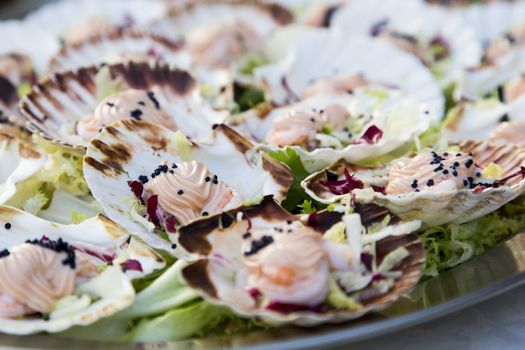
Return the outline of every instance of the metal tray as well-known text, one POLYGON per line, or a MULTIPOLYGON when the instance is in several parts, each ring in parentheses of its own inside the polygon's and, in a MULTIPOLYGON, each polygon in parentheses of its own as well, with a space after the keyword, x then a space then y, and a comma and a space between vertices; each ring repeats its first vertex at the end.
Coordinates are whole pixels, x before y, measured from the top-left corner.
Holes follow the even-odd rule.
MULTIPOLYGON (((396 331, 429 321, 476 304, 525 283, 525 233, 517 235, 505 243, 466 263, 429 280, 420 283, 410 295, 401 299, 389 308, 380 313, 371 314, 359 320, 342 324, 311 328, 287 327, 228 337, 216 337, 175 342, 147 343, 128 344, 124 343, 108 343, 80 341, 44 335, 20 337, 0 334, 0 348, 17 349, 108 349, 112 350, 133 349, 185 350, 190 349, 237 349, 254 350, 270 348, 274 350, 297 349, 326 349, 333 346, 352 343, 396 331)), ((51 0, 22 0, 10 1, 0 0, 0 19, 22 17, 25 13, 46 3, 51 0)))

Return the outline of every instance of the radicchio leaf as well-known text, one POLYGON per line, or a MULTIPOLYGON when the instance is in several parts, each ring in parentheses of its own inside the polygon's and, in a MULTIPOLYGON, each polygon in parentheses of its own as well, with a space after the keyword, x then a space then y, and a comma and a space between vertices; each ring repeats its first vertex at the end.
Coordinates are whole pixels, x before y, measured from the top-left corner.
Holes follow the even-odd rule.
POLYGON ((345 167, 344 172, 344 180, 326 181, 320 181, 320 184, 326 187, 332 193, 336 195, 342 195, 350 193, 355 189, 363 189, 364 187, 363 182, 349 174, 348 170, 345 167))

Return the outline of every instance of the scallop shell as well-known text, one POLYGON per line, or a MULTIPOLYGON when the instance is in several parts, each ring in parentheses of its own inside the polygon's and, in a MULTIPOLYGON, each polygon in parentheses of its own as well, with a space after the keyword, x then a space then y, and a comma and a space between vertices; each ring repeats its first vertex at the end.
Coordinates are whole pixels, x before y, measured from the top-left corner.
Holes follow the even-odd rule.
MULTIPOLYGON (((411 291, 421 276, 425 258, 423 245, 416 234, 410 234, 408 230, 397 235, 388 236, 376 242, 377 253, 380 260, 388 253, 400 247, 407 248, 409 255, 395 269, 402 273, 393 286, 386 294, 361 303, 357 310, 337 310, 329 309, 323 312, 297 311, 286 314, 264 308, 259 304, 250 309, 239 307, 236 301, 247 298, 253 300, 246 287, 245 282, 232 278, 239 267, 234 261, 242 261, 242 251, 241 244, 244 240, 239 232, 225 225, 225 216, 233 218, 233 227, 240 220, 248 220, 253 227, 272 227, 276 224, 297 220, 297 218, 288 213, 270 198, 266 197, 260 204, 241 208, 195 222, 179 230, 179 245, 200 259, 187 265, 181 273, 184 280, 210 302, 230 307, 239 315, 247 317, 258 317, 269 323, 278 324, 289 323, 304 326, 312 326, 324 323, 336 323, 358 318, 371 311, 378 311, 387 307, 401 296, 411 291), (220 294, 227 290, 236 290, 235 300, 225 301, 220 294), (213 278, 217 273, 229 276, 213 278)), ((340 221, 343 215, 335 212, 316 213, 316 220, 312 227, 316 231, 321 234, 340 221)), ((366 228, 389 213, 376 206, 362 206, 358 209, 362 222, 366 228)), ((366 293, 366 288, 360 293, 366 293)))
MULTIPOLYGON (((518 1, 514 2, 496 2, 488 4, 479 4, 460 9, 453 10, 454 12, 473 28, 484 45, 495 39, 504 35, 512 29, 525 24, 525 3, 518 1)), ((481 67, 477 69, 466 71, 461 86, 462 94, 468 97, 477 96, 482 96, 514 77, 519 75, 525 71, 525 49, 517 47, 507 54, 500 58, 497 62, 495 67, 481 67)))
POLYGON ((26 17, 25 21, 57 37, 65 35, 70 28, 78 24, 94 19, 103 19, 118 27, 128 26, 131 24, 138 26, 144 26, 153 21, 160 18, 166 14, 167 8, 165 1, 131 0, 122 1, 120 0, 78 0, 74 2, 65 0, 48 4, 33 12, 26 17))
MULTIPOLYGON (((436 226, 447 223, 464 223, 488 214, 492 212, 521 195, 525 190, 525 179, 517 177, 507 182, 503 186, 484 189, 480 191, 469 189, 460 189, 455 191, 441 192, 422 191, 401 195, 387 195, 367 189, 354 191, 356 201, 360 203, 373 203, 387 208, 405 220, 420 220, 428 226, 436 226)), ((482 168, 493 162, 501 166, 503 171, 502 178, 515 173, 525 166, 525 153, 523 149, 510 144, 500 145, 483 141, 474 141, 470 140, 461 142, 458 145, 461 151, 465 153, 472 152, 475 163, 482 168)), ((312 198, 324 203, 331 203, 339 200, 343 197, 332 194, 318 182, 326 180, 326 170, 311 175, 300 184, 312 198)), ((369 171, 369 178, 386 183, 386 169, 368 169, 351 166, 343 161, 339 161, 326 169, 340 175, 346 167, 351 174, 353 170, 358 174, 364 171, 369 171)))
POLYGON ((404 35, 408 35, 417 39, 420 44, 417 46, 425 51, 429 50, 422 43, 429 43, 435 38, 441 38, 449 45, 450 55, 443 67, 439 62, 431 67, 441 73, 436 76, 443 87, 459 79, 463 70, 467 68, 476 66, 481 62, 482 50, 481 45, 473 29, 469 27, 460 17, 450 15, 448 11, 439 7, 427 5, 418 0, 359 0, 352 2, 338 10, 335 14, 332 22, 334 27, 339 28, 349 35, 360 35, 371 36, 372 29, 380 23, 385 22, 388 28, 404 35))
POLYGON ((518 104, 508 105, 493 99, 467 102, 460 102, 454 109, 450 118, 447 118, 443 128, 444 135, 450 140, 454 142, 459 142, 467 137, 472 140, 488 140, 491 134, 503 120, 520 120, 523 113, 517 113, 520 109, 518 104))
POLYGON ((282 104, 290 100, 290 91, 296 96, 300 96, 313 81, 338 75, 350 75, 363 74, 368 81, 399 87, 402 91, 415 96, 423 103, 435 110, 438 117, 442 117, 444 110, 444 99, 438 83, 427 68, 415 57, 387 43, 376 42, 369 38, 361 37, 349 38, 341 33, 318 29, 310 29, 301 34, 295 41, 287 57, 282 61, 276 64, 262 67, 255 71, 255 76, 262 80, 267 87, 272 100, 278 104, 282 104))
POLYGON ((24 22, 13 20, 0 22, 0 36, 3 38, 0 42, 0 55, 16 52, 25 54, 32 60, 35 69, 40 75, 45 72, 50 59, 59 49, 60 45, 59 40, 52 35, 42 30, 42 27, 34 26, 24 22))
MULTIPOLYGON (((347 108, 351 116, 362 115, 372 115, 371 121, 364 127, 375 125, 383 131, 382 139, 373 144, 364 143, 350 144, 340 149, 320 147, 310 151, 298 146, 288 146, 296 151, 301 158, 306 169, 311 172, 317 171, 342 158, 353 163, 373 158, 387 154, 399 148, 427 130, 432 122, 439 119, 433 111, 417 101, 415 97, 406 95, 395 89, 388 89, 384 90, 387 96, 380 107, 369 107, 376 105, 365 88, 350 95, 314 96, 303 100, 297 103, 269 110, 263 108, 255 109, 228 119, 229 124, 235 127, 238 131, 259 142, 264 143, 266 137, 271 130, 273 121, 277 117, 293 111, 309 111, 313 109, 322 109, 331 104, 339 104, 347 108), (403 128, 398 127, 402 122, 403 128)), ((274 151, 278 149, 273 146, 265 146, 270 150, 274 151)))
POLYGON ((179 68, 185 68, 189 67, 190 59, 188 55, 178 43, 170 41, 163 37, 135 30, 126 30, 116 33, 100 34, 84 41, 63 46, 57 54, 52 57, 49 66, 49 71, 54 72, 68 71, 90 66, 97 66, 104 63, 116 63, 128 60, 134 60, 143 61, 149 56, 152 62, 159 60, 179 68))
POLYGON ((89 187, 93 195, 100 203, 108 216, 130 231, 142 237, 144 241, 152 246, 171 250, 171 244, 153 233, 154 225, 139 216, 129 203, 134 197, 128 185, 128 181, 137 180, 139 176, 151 173, 161 162, 176 163, 189 159, 204 163, 211 171, 227 184, 238 191, 248 201, 257 199, 264 195, 273 194, 279 201, 284 198, 293 179, 290 169, 261 152, 247 140, 225 125, 216 125, 211 138, 205 142, 194 142, 190 143, 191 155, 183 154, 176 134, 162 127, 140 121, 130 120, 115 123, 108 127, 95 139, 90 142, 84 162, 84 173, 89 187))
MULTIPOLYGON (((23 98, 20 104, 21 112, 26 119, 28 129, 48 140, 70 147, 84 148, 87 143, 76 135, 74 129, 76 122, 85 116, 91 114, 100 101, 97 101, 95 78, 98 71, 97 67, 89 67, 78 70, 55 74, 51 76, 34 86, 30 94, 23 98)), ((170 68, 166 65, 160 64, 152 66, 145 63, 137 63, 129 62, 125 64, 117 64, 108 66, 111 76, 118 79, 128 88, 153 91, 164 109, 174 120, 176 125, 180 127, 182 131, 193 138, 207 137, 213 124, 221 122, 225 117, 222 113, 213 111, 199 96, 196 82, 187 72, 170 68)))
MULTIPOLYGON (((91 324, 101 318, 108 317, 129 306, 134 301, 135 293, 129 280, 117 265, 107 269, 78 288, 76 294, 87 294, 98 299, 84 309, 68 314, 47 320, 41 319, 0 319, 0 331, 9 334, 24 335, 42 332, 56 333, 72 327, 91 324)), ((102 216, 87 220, 78 225, 61 225, 40 219, 20 210, 5 206, 0 206, 0 225, 3 227, 10 223, 10 228, 4 232, 0 238, 0 246, 2 250, 24 243, 28 239, 41 239, 42 234, 53 240, 60 238, 77 247, 99 250, 115 248, 116 242, 128 234, 119 226, 102 216)))
POLYGON ((293 15, 287 10, 279 5, 272 3, 266 3, 255 0, 241 1, 243 0, 203 0, 205 1, 173 3, 171 7, 168 16, 154 23, 150 27, 151 31, 160 35, 166 36, 174 40, 179 40, 192 30, 199 27, 239 20, 249 23, 261 38, 266 38, 278 27, 289 24, 293 21, 293 15))
POLYGON ((0 139, 2 146, 0 149, 0 161, 2 165, 0 172, 0 203, 3 204, 9 201, 16 193, 16 184, 27 179, 44 167, 47 157, 36 150, 29 144, 18 139, 18 135, 10 135, 2 134, 0 129, 0 139))

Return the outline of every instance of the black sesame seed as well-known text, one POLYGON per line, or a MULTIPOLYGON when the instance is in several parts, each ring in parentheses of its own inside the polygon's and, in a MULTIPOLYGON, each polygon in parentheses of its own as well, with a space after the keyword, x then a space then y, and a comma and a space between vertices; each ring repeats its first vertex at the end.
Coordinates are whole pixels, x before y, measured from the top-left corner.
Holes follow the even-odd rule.
POLYGON ((415 192, 420 192, 420 190, 418 189, 416 189, 415 192))
POLYGON ((148 177, 144 175, 142 175, 138 177, 139 181, 143 184, 147 183, 148 181, 148 177))
POLYGON ((208 176, 206 176, 205 179, 206 182, 210 182, 211 180, 212 179, 208 176))
POLYGON ((10 253, 8 249, 3 249, 5 250, 0 251, 0 258, 6 257, 9 256, 10 253))
POLYGON ((206 211, 204 211, 203 213, 202 211, 202 216, 207 216, 210 214, 206 211))
POLYGON ((480 172, 476 172, 475 176, 477 177, 481 177, 481 173, 480 172))
POLYGON ((225 212, 221 215, 220 220, 220 224, 223 229, 226 228, 230 227, 234 221, 235 218, 230 214, 226 212, 225 212))
POLYGON ((145 106, 145 102, 143 101, 139 101, 138 104, 142 106, 145 106))
POLYGON ((290 225, 294 222, 291 220, 287 220, 287 224, 290 225))
POLYGON ((5 225, 5 229, 9 230, 12 226, 10 223, 6 223, 5 225))
POLYGON ((161 174, 161 169, 156 169, 154 172, 154 174, 158 176, 159 175, 161 174))
POLYGON ((443 174, 447 175, 449 172, 447 169, 444 169, 443 172, 443 174))
POLYGON ((139 120, 143 119, 141 117, 143 113, 140 109, 136 109, 130 112, 131 119, 132 118, 138 120, 139 120))
POLYGON ((443 170, 443 166, 441 164, 440 166, 434 169, 433 171, 436 172, 443 170))
POLYGON ((415 179, 414 179, 411 185, 412 188, 417 188, 418 186, 418 181, 415 179))
POLYGON ((177 193, 180 195, 181 195, 185 192, 181 189, 180 190, 179 189, 177 193))
POLYGON ((474 180, 473 177, 469 177, 466 179, 470 182, 468 183, 473 183, 474 180))
POLYGON ((114 104, 110 102, 107 102, 106 105, 110 107, 114 107, 114 104))
POLYGON ((174 174, 174 171, 173 170, 169 170, 170 175, 171 174, 174 174))
POLYGON ((446 157, 448 157, 449 153, 447 152, 446 152, 442 154, 446 157))
POLYGON ((499 122, 508 122, 510 119, 508 115, 509 114, 504 114, 501 118, 500 116, 499 122))
POLYGON ((460 157, 461 155, 461 153, 458 153, 457 152, 456 157, 460 157))
POLYGON ((220 125, 218 124, 213 124, 212 126, 212 130, 214 130, 220 125))
POLYGON ((166 173, 167 171, 168 173, 168 166, 167 165, 163 165, 161 168, 162 172, 166 173))
POLYGON ((426 184, 430 187, 434 185, 434 181, 431 179, 429 179, 426 184))
POLYGON ((158 101, 155 97, 154 93, 150 91, 150 92, 147 93, 148 98, 154 103, 156 109, 160 109, 160 105, 158 101))
POLYGON ((178 168, 177 167, 177 166, 174 162, 172 165, 173 170, 174 169, 178 168))
POLYGON ((463 180, 463 182, 464 186, 468 186, 469 182, 467 180, 463 180))
POLYGON ((171 243, 171 248, 174 249, 178 248, 177 247, 177 246, 174 242, 172 245, 171 243))
POLYGON ((313 118, 310 118, 311 123, 312 122, 315 122, 315 118, 311 117, 313 118))
POLYGON ((465 164, 466 167, 469 168, 473 165, 473 161, 474 160, 470 159, 466 161, 465 164))
POLYGON ((327 170, 326 171, 326 177, 328 181, 337 181, 338 179, 338 175, 335 173, 331 171, 327 170))
POLYGON ((456 167, 460 165, 459 162, 457 162, 457 161, 452 164, 456 167))
POLYGON ((455 169, 452 173, 453 176, 456 177, 458 176, 458 173, 455 169))
POLYGON ((243 239, 246 239, 251 237, 251 233, 249 232, 245 232, 242 236, 243 239))
POLYGON ((259 251, 274 242, 273 237, 264 235, 261 239, 252 241, 251 244, 250 250, 246 252, 244 252, 244 256, 250 256, 255 254, 259 251))

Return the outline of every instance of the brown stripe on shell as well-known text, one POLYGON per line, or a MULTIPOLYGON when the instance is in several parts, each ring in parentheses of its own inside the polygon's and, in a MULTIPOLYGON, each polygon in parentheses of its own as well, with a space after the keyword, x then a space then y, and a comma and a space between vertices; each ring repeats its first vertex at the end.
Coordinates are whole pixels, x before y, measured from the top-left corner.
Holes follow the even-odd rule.
POLYGON ((109 145, 98 139, 93 139, 90 143, 93 147, 102 153, 106 158, 101 160, 105 164, 111 167, 122 171, 123 169, 122 165, 127 163, 131 158, 131 154, 132 150, 130 149, 129 145, 123 144, 119 144, 109 145))
POLYGON ((294 179, 294 176, 290 168, 285 164, 263 153, 262 157, 263 165, 263 169, 268 171, 277 183, 282 186, 281 192, 280 194, 285 197, 294 179))
MULTIPOLYGON (((262 165, 263 169, 268 171, 276 182, 283 187, 281 195, 284 197, 292 183, 294 178, 292 171, 287 165, 263 153, 262 158, 262 165)), ((224 124, 215 125, 214 133, 222 132, 232 143, 238 151, 244 154, 255 147, 252 142, 240 134, 230 127, 224 124)))
POLYGON ((8 206, 2 205, 0 205, 0 220, 6 222, 7 222, 11 220, 16 216, 22 214, 23 214, 23 212, 17 209, 8 206))
POLYGON ((128 131, 134 132, 138 132, 141 138, 148 143, 149 146, 155 151, 167 150, 167 146, 169 142, 163 135, 164 133, 161 126, 143 121, 130 119, 128 120, 124 120, 111 124, 118 127, 119 124, 124 126, 128 131))
POLYGON ((224 124, 219 124, 214 126, 214 134, 221 132, 231 141, 234 146, 239 152, 244 154, 248 151, 254 148, 254 146, 252 142, 228 126, 224 124))
POLYGON ((4 104, 8 106, 16 104, 18 100, 18 95, 16 87, 6 78, 1 75, 0 76, 0 99, 4 104))
POLYGON ((268 3, 258 0, 200 0, 197 2, 189 2, 181 4, 176 3, 171 5, 168 11, 168 15, 172 17, 180 15, 184 15, 184 13, 190 11, 194 8, 209 5, 221 4, 235 6, 252 6, 257 9, 266 13, 279 25, 284 26, 290 24, 294 21, 294 16, 288 9, 276 3, 268 3))
MULTIPOLYGON (((475 163, 482 168, 486 167, 491 163, 498 164, 502 169, 503 173, 503 177, 510 175, 520 170, 520 167, 525 166, 525 149, 511 144, 497 144, 485 141, 466 140, 458 144, 463 152, 471 152, 475 163)), ((509 180, 506 184, 510 186, 517 184, 522 181, 522 177, 516 177, 509 180)))
POLYGON ((182 96, 191 94, 197 88, 197 84, 195 80, 188 72, 178 69, 172 69, 166 64, 157 64, 156 69, 152 69, 151 65, 146 62, 135 62, 131 61, 126 63, 117 64, 109 66, 112 76, 119 77, 125 80, 126 84, 131 88, 143 90, 148 90, 155 86, 165 86, 171 89, 173 93, 182 96))
POLYGON ((98 219, 102 224, 105 228, 108 233, 114 238, 117 239, 119 238, 127 235, 127 231, 122 227, 121 226, 105 216, 106 215, 99 214, 97 217, 98 219))
POLYGON ((390 252, 402 247, 408 250, 409 255, 396 266, 393 270, 401 271, 402 275, 396 280, 394 286, 386 294, 378 296, 374 296, 372 291, 368 288, 358 293, 360 300, 364 307, 384 308, 398 299, 399 297, 408 293, 416 286, 422 275, 423 268, 425 261, 425 250, 422 243, 417 234, 414 233, 402 236, 391 236, 377 242, 376 247, 378 265, 380 265, 385 256, 390 252))
POLYGON ((86 46, 93 46, 98 45, 106 41, 113 42, 125 39, 134 40, 139 40, 145 38, 149 39, 156 43, 165 47, 171 51, 177 51, 183 48, 182 47, 181 43, 173 41, 163 36, 144 32, 134 29, 130 29, 122 31, 114 31, 103 33, 101 33, 91 36, 85 40, 66 44, 62 46, 59 52, 51 58, 49 65, 49 71, 58 71, 60 68, 60 62, 63 57, 67 57, 73 52, 80 50, 86 46))
POLYGON ((106 164, 99 161, 91 157, 87 156, 85 156, 83 160, 84 164, 88 165, 107 176, 112 175, 119 175, 123 173, 123 170, 106 164))
POLYGON ((200 260, 182 269, 182 275, 183 277, 190 287, 201 290, 206 294, 214 298, 217 298, 217 292, 213 283, 209 275, 208 266, 208 260, 200 260))
POLYGON ((366 204, 362 204, 358 203, 354 208, 355 212, 359 214, 361 218, 361 222, 363 226, 368 227, 376 223, 383 221, 385 217, 390 216, 389 224, 396 224, 400 222, 400 218, 393 214, 386 208, 372 203, 366 204))
POLYGON ((316 213, 310 215, 314 215, 314 219, 310 217, 307 224, 316 231, 323 234, 336 224, 341 221, 342 217, 343 217, 343 213, 337 212, 331 212, 326 210, 316 213))
MULTIPOLYGON (((178 229, 178 236, 179 244, 187 251, 194 254, 208 255, 211 251, 211 245, 207 238, 213 231, 221 229, 221 224, 223 213, 201 219, 178 229)), ((236 220, 238 212, 243 212, 243 218, 250 220, 254 218, 259 217, 269 221, 275 221, 298 220, 276 203, 271 196, 266 196, 260 203, 255 205, 242 207, 225 212, 236 220)))

